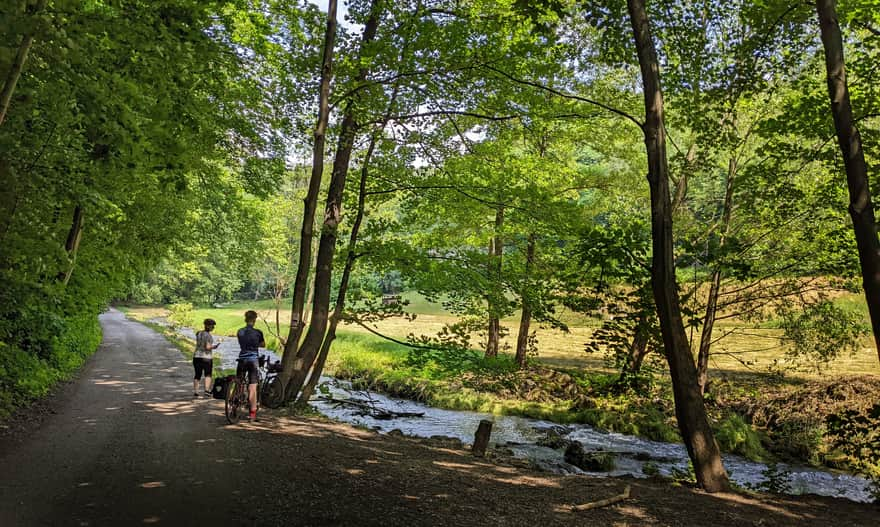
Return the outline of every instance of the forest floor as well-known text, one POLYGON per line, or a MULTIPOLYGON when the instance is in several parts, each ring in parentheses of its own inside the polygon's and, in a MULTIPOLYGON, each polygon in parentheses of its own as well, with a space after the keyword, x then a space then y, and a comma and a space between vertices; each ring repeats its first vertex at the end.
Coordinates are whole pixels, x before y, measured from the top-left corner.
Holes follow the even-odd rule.
POLYGON ((8 469, 0 472, 0 525, 192 525, 198 523, 232 525, 703 525, 876 525, 878 507, 841 499, 811 496, 785 497, 735 493, 710 494, 660 480, 596 478, 557 475, 535 471, 512 460, 478 458, 445 442, 388 436, 322 419, 266 411, 256 423, 226 426, 220 400, 191 397, 191 365, 163 337, 115 312, 103 315, 104 342, 75 381, 62 386, 53 397, 13 417, 0 428, 0 464, 8 469), (580 512, 571 507, 620 494, 629 485, 632 497, 613 505, 580 512))

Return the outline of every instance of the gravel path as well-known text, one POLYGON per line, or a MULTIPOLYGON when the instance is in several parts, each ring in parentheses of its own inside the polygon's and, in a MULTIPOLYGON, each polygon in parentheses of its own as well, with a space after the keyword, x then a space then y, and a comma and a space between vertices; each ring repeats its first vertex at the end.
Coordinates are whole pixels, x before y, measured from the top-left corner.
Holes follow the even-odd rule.
POLYGON ((259 422, 226 426, 221 401, 191 398, 191 364, 161 336, 113 310, 100 316, 105 340, 77 378, 40 407, 45 416, 30 423, 19 416, 6 426, 19 429, 0 439, 0 526, 259 525, 495 526, 608 525, 877 525, 877 507, 820 497, 749 497, 733 494, 709 495, 663 482, 559 476, 475 459, 464 451, 445 448, 442 444, 386 436, 317 418, 300 418, 264 412, 259 422), (617 505, 579 513, 572 512, 569 505, 599 500, 619 493, 630 484, 633 498, 617 505))
POLYGON ((87 363, 78 380, 55 395, 53 414, 37 430, 2 454, 3 477, 0 481, 0 525, 125 525, 165 523, 170 519, 198 518, 224 523, 229 507, 222 504, 233 498, 236 487, 223 482, 238 479, 249 444, 243 434, 225 432, 221 401, 191 397, 192 368, 176 348, 149 328, 128 320, 116 310, 100 315, 105 338, 98 351, 87 363))

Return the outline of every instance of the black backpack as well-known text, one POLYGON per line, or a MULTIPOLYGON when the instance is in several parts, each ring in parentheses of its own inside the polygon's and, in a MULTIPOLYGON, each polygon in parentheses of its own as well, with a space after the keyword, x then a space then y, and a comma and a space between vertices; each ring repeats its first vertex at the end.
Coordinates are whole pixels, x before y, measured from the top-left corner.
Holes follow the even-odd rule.
POLYGON ((215 379, 212 389, 212 397, 215 399, 225 399, 227 392, 229 384, 235 377, 229 376, 215 379))

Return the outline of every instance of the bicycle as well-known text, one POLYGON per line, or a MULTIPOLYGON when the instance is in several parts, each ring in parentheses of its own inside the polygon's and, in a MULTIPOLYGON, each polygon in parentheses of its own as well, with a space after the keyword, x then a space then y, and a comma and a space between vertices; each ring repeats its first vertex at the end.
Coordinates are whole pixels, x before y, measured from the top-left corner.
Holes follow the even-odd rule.
MULTIPOLYGON (((247 375, 246 370, 240 369, 234 377, 230 377, 225 398, 225 417, 230 424, 237 424, 241 418, 242 413, 249 413, 249 396, 248 392, 247 375)), ((259 397, 256 405, 259 406, 259 397)), ((237 363, 242 362, 238 358, 237 363)))
MULTIPOLYGON (((264 356, 260 358, 266 358, 265 365, 265 374, 261 378, 261 383, 258 390, 259 394, 259 399, 266 407, 274 409, 279 407, 283 404, 284 391, 284 387, 279 376, 282 370, 281 360, 278 360, 273 363, 268 363, 268 358, 264 356)), ((261 367, 265 364, 261 362, 261 367)))
MULTIPOLYGON (((269 363, 267 355, 261 355, 258 360, 257 407, 263 404, 269 408, 276 408, 280 406, 283 400, 283 388, 278 375, 281 371, 281 362, 269 363)), ((247 373, 243 369, 230 381, 232 385, 227 387, 227 392, 225 400, 225 414, 227 421, 231 424, 239 423, 242 414, 249 411, 247 373)))

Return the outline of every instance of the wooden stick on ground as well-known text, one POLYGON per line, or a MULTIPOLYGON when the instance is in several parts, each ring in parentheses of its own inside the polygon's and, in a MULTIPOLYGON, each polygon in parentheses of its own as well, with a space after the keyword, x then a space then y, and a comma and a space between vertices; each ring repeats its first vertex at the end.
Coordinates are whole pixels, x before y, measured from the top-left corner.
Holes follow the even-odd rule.
POLYGON ((624 490, 623 493, 609 498, 588 503, 572 506, 572 511, 581 511, 604 507, 624 500, 630 498, 630 485, 627 485, 624 490))

